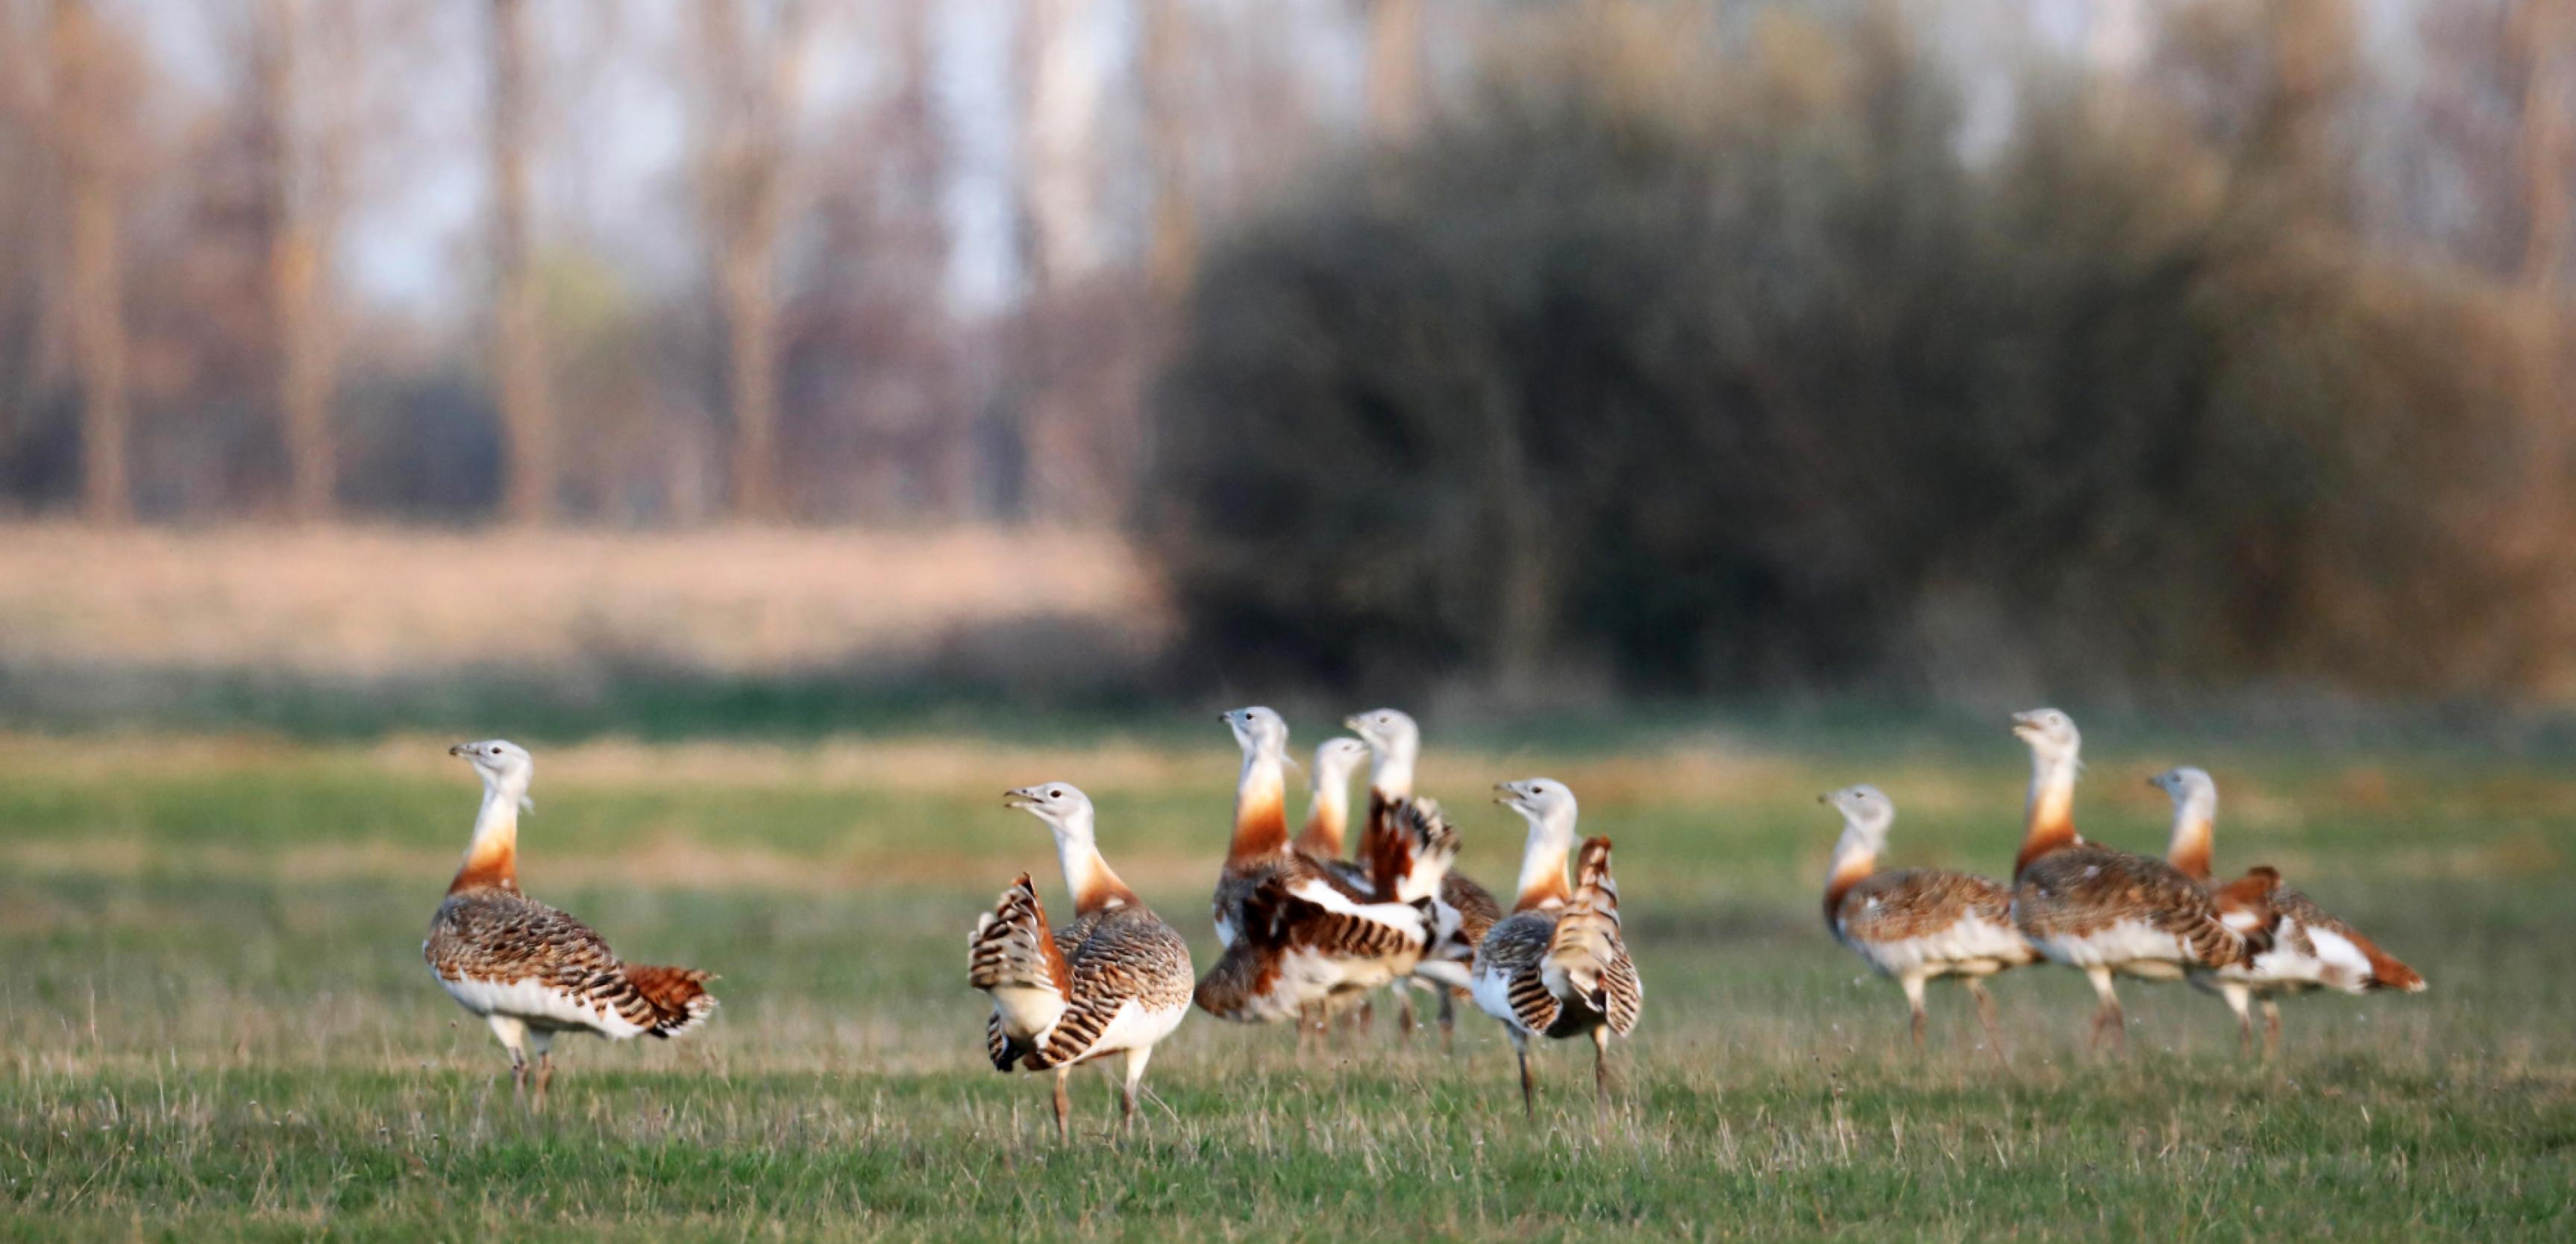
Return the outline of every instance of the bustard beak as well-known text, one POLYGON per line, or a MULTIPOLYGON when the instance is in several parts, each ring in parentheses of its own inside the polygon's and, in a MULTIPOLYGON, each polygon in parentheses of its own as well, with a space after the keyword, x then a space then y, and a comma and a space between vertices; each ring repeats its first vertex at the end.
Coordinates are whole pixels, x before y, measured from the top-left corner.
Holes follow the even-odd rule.
POLYGON ((1356 714, 1344 717, 1342 724, 1345 728, 1366 735, 1368 730, 1363 723, 1361 717, 1356 714))
POLYGON ((455 757, 466 757, 468 753, 468 744, 460 743, 451 746, 448 750, 448 754, 455 757))
POLYGON ((1003 793, 1003 803, 1006 808, 1026 808, 1035 806, 1041 802, 1035 788, 1016 788, 1003 793))

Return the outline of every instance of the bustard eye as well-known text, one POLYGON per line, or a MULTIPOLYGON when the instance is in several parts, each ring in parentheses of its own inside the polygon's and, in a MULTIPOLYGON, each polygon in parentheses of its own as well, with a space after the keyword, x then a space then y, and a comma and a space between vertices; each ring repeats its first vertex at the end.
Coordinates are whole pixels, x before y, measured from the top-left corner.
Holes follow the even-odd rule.
POLYGON ((1064 792, 1060 789, 1054 789, 1049 792, 1049 798, 1063 798, 1064 792))

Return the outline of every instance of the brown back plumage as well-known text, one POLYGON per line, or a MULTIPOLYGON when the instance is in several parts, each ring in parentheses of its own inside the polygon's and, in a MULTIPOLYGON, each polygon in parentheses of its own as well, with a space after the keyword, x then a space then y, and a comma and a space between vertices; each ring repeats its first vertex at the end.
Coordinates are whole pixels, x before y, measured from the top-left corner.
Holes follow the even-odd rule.
POLYGON ((1868 943, 1898 942, 1933 935, 1973 917, 2010 929, 2011 893, 2003 885, 1984 877, 1942 869, 1916 869, 1870 874, 1833 892, 1828 912, 1830 930, 1847 942, 1868 943))
POLYGON ((2026 935, 2035 939, 2091 936, 2127 919, 2183 939, 2193 960, 2202 966, 2219 968, 2249 962, 2270 945, 2269 924, 2246 932, 2229 927, 2209 891, 2165 861, 2086 843, 2050 851, 2023 867, 2014 891, 2013 916, 2026 935))
POLYGON ((448 896, 435 914, 423 949, 425 961, 441 979, 505 985, 532 981, 581 1010, 614 1015, 656 1037, 675 1037, 693 1030, 715 1011, 718 1002, 702 987, 713 975, 687 968, 631 966, 621 962, 603 939, 579 919, 509 888, 479 888, 448 896))

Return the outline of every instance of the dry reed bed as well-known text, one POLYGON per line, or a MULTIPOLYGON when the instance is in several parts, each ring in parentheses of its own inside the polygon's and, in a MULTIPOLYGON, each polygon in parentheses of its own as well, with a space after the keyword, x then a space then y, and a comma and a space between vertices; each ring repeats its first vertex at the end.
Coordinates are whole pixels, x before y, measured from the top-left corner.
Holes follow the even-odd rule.
POLYGON ((1072 621, 1150 645, 1168 628, 1167 611, 1147 565, 1115 535, 1071 530, 968 528, 912 532, 729 528, 668 533, 449 531, 380 527, 98 531, 58 524, 0 527, 0 662, 198 669, 250 669, 345 677, 416 676, 445 667, 583 664, 613 655, 731 674, 776 673, 858 659, 914 659, 962 630, 1032 619, 1072 621))

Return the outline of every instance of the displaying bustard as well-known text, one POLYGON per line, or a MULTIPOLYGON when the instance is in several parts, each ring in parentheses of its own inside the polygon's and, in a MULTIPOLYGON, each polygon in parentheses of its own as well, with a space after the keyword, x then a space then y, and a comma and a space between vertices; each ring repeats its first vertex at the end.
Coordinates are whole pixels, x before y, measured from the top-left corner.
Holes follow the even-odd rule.
POLYGON ((2099 998, 2087 1045, 2097 1044, 2107 1029, 2125 1049, 2125 1021, 2114 986, 2115 972, 2152 980, 2180 980, 2188 970, 2245 964, 2268 945, 2268 919, 2248 930, 2230 926, 2200 884, 2162 859, 2109 849, 2084 841, 2073 826, 2072 801, 2082 739, 2070 717, 2057 709, 2038 709, 2014 715, 2014 732, 2030 747, 2034 768, 2027 801, 2025 838, 2015 868, 2012 914, 2018 928, 2045 958, 2084 971, 2099 998))
MULTIPOLYGON (((1398 709, 1382 708, 1353 715, 1344 722, 1369 746, 1372 762, 1367 809, 1358 858, 1382 894, 1385 877, 1402 871, 1408 838, 1404 832, 1405 808, 1413 801, 1421 735, 1416 721, 1398 709)), ((1462 975, 1487 931, 1504 913, 1489 890, 1452 868, 1444 877, 1437 899, 1444 910, 1443 922, 1455 929, 1427 954, 1412 978, 1430 986, 1439 996, 1438 1018, 1445 1047, 1453 1040, 1457 997, 1467 989, 1462 975)), ((1409 1036, 1413 1023, 1410 981, 1400 991, 1398 1033, 1409 1036)))
POLYGON ((1420 844, 1423 853, 1382 891, 1388 902, 1358 891, 1317 862, 1291 849, 1284 814, 1287 727, 1276 712, 1259 706, 1223 713, 1242 751, 1233 833, 1210 907, 1224 955, 1197 987, 1197 1002, 1212 1014, 1244 1022, 1277 1022, 1311 1016, 1330 1001, 1393 982, 1409 973, 1444 931, 1431 897, 1456 850, 1456 835, 1433 814, 1398 832, 1407 844, 1420 844))
POLYGON ((970 940, 969 982, 993 999, 985 1040, 996 1070, 1054 1071, 1053 1104, 1059 1142, 1069 1138, 1067 1078, 1074 1066, 1123 1052, 1120 1132, 1132 1133, 1137 1090, 1156 1044, 1180 1025, 1190 1007, 1193 969, 1185 941, 1118 878, 1098 852, 1092 801, 1069 783, 1049 783, 1006 791, 1005 803, 1034 813, 1053 833, 1066 886, 1074 901, 1074 919, 1061 929, 1052 928, 1028 874, 1023 873, 1003 892, 994 910, 980 916, 970 940))
POLYGON ((1627 1036, 1635 1027, 1642 1002, 1642 983, 1621 938, 1617 888, 1611 874, 1609 838, 1597 837, 1584 841, 1573 885, 1566 884, 1565 867, 1579 812, 1572 792, 1558 781, 1540 778, 1497 785, 1498 801, 1520 813, 1530 825, 1514 912, 1495 924, 1478 947, 1471 969, 1471 994, 1479 1008, 1502 1023, 1517 1053, 1525 1114, 1534 1114, 1534 1085, 1529 1063, 1529 1043, 1532 1037, 1559 1039, 1588 1036, 1596 1048, 1596 1095, 1606 1102, 1608 1093, 1607 1042, 1612 1035, 1627 1036))
POLYGON ((1822 911, 1830 932, 1880 974, 1898 982, 1910 1008, 1912 1040, 1917 1049, 1925 1043, 1925 982, 1945 976, 1958 978, 1973 999, 1990 1048, 2001 1049, 1992 999, 1981 982, 1984 977, 2033 962, 2039 955, 2012 922, 2010 889, 1984 877, 1939 868, 1876 872, 1896 811, 1890 799, 1875 787, 1864 783, 1819 796, 1842 814, 1844 824, 1827 876, 1822 911))
POLYGON ((2212 851, 2218 795, 2213 778, 2200 768, 2182 766, 2151 777, 2148 782, 2169 794, 2175 811, 2166 859, 2180 871, 2212 889, 2223 919, 2243 929, 2259 926, 2265 906, 2275 920, 2270 945, 2247 962, 2191 975, 2194 986, 2219 995, 2239 1020, 2240 1050, 2252 1050, 2251 1001, 2260 999, 2265 1019, 2264 1053, 2276 1053, 2282 1031, 2277 998, 2325 987, 2355 994, 2384 990, 2415 992, 2427 987, 2421 974, 2387 954, 2355 928, 2328 913, 2302 892, 2277 888, 2277 872, 2259 867, 2227 886, 2212 886, 2212 851), (2267 904, 2259 895, 2271 888, 2267 904))
POLYGON ((717 1001, 703 986, 712 974, 694 969, 624 964, 597 933, 573 916, 522 894, 517 878, 517 819, 529 801, 534 762, 526 750, 502 739, 451 747, 472 765, 485 790, 468 851, 432 921, 422 953, 441 986, 468 1011, 484 1018, 511 1058, 514 1096, 526 1091, 533 1054, 536 1103, 543 1107, 552 1076, 551 1045, 560 1033, 589 1033, 620 1040, 645 1034, 664 1039, 690 1033, 716 1009, 717 1001))

